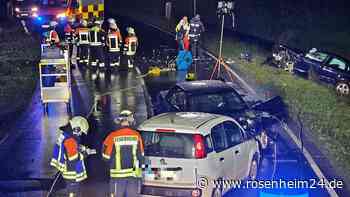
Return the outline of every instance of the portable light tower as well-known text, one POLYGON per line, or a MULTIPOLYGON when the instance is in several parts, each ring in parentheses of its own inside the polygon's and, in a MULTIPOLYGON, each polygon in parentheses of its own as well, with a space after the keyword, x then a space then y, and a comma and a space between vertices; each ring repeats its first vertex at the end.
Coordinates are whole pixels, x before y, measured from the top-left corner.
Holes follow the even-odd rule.
POLYGON ((217 61, 215 65, 212 73, 210 79, 212 79, 216 71, 217 73, 217 78, 221 77, 220 76, 220 68, 222 64, 226 70, 227 65, 223 64, 224 63, 222 57, 222 48, 223 36, 224 24, 225 16, 232 16, 235 14, 233 13, 234 7, 234 2, 232 1, 218 1, 217 8, 217 13, 219 18, 221 18, 221 30, 219 46, 219 56, 217 61))

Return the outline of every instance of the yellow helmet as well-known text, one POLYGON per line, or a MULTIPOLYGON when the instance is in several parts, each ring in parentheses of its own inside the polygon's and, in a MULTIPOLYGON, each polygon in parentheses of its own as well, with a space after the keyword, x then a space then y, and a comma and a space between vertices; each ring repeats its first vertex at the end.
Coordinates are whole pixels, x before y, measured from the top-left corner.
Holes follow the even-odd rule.
POLYGON ((77 129, 81 131, 82 133, 87 134, 89 129, 89 125, 87 120, 84 117, 80 116, 76 116, 74 117, 69 121, 71 126, 73 130, 77 129))
POLYGON ((130 125, 133 125, 135 121, 134 117, 132 112, 128 110, 123 110, 119 115, 119 116, 116 120, 117 123, 119 123, 123 121, 128 121, 130 125))

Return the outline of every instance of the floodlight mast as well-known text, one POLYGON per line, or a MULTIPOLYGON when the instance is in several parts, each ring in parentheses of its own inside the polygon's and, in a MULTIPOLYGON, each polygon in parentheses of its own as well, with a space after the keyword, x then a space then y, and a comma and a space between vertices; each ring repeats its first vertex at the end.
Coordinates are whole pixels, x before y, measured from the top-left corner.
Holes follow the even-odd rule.
MULTIPOLYGON (((226 66, 223 61, 222 56, 223 35, 224 25, 225 15, 233 16, 234 4, 234 2, 232 1, 218 1, 217 9, 217 13, 219 18, 221 17, 221 30, 219 46, 219 56, 217 61, 215 65, 212 73, 210 79, 213 79, 213 77, 216 71, 217 71, 217 78, 220 78, 221 71, 220 70, 221 65, 223 65, 225 69, 226 67, 226 66)), ((232 76, 230 74, 231 80, 233 80, 232 76)))

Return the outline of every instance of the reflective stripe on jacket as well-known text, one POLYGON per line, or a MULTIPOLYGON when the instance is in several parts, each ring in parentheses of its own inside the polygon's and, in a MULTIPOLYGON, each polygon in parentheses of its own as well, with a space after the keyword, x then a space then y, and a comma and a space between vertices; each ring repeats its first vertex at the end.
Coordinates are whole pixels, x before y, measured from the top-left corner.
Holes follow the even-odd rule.
POLYGON ((142 177, 142 170, 140 166, 143 162, 143 156, 144 152, 142 139, 139 133, 133 129, 127 128, 123 128, 109 134, 105 140, 103 144, 103 150, 102 154, 104 159, 109 161, 110 167, 110 177, 114 178, 137 177, 142 177))
POLYGON ((89 44, 89 29, 84 27, 81 27, 77 29, 77 33, 79 37, 79 42, 77 43, 82 44, 89 44))
POLYGON ((120 44, 122 40, 122 39, 121 35, 119 31, 111 31, 110 33, 109 31, 107 38, 107 42, 108 48, 110 52, 119 52, 120 50, 120 44))
MULTIPOLYGON (((87 178, 86 169, 84 163, 84 157, 79 151, 79 142, 69 133, 62 130, 53 149, 53 156, 51 160, 50 165, 54 167, 62 173, 64 179, 75 180, 73 181, 79 182, 87 178)), ((65 128, 71 128, 66 126, 65 128)))
POLYGON ((101 28, 95 26, 91 28, 89 32, 90 44, 92 46, 102 46, 102 36, 103 38, 102 33, 103 33, 101 28))
POLYGON ((138 40, 136 36, 129 36, 125 39, 124 50, 126 51, 126 55, 131 55, 129 56, 135 55, 138 45, 138 40))

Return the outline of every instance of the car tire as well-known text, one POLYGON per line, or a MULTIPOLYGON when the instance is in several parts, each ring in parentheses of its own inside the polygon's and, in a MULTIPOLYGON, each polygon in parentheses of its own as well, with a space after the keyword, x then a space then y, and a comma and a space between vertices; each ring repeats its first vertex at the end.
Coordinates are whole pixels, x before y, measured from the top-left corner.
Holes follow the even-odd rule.
POLYGON ((222 197, 222 192, 220 188, 213 188, 211 197, 222 197))
POLYGON ((311 68, 308 70, 308 78, 309 80, 318 81, 318 79, 319 79, 315 70, 313 67, 309 67, 311 68))
POLYGON ((342 81, 340 83, 339 81, 336 85, 336 92, 340 95, 346 96, 349 95, 350 91, 350 86, 348 82, 342 81))
POLYGON ((259 162, 258 157, 259 156, 255 155, 252 160, 250 166, 248 177, 248 180, 256 180, 258 172, 259 166, 259 162))

